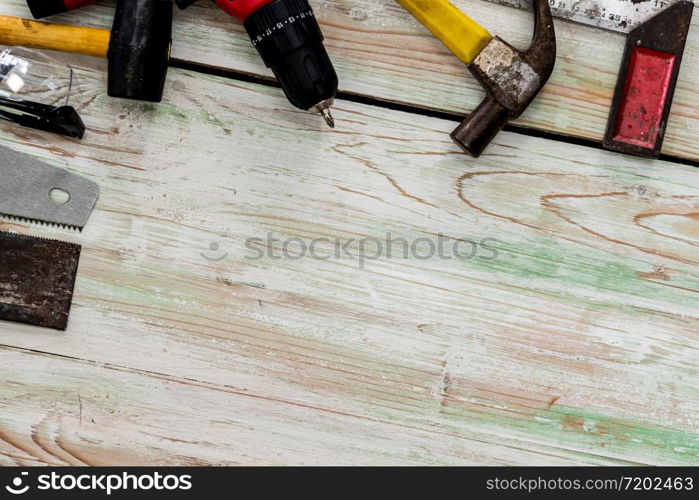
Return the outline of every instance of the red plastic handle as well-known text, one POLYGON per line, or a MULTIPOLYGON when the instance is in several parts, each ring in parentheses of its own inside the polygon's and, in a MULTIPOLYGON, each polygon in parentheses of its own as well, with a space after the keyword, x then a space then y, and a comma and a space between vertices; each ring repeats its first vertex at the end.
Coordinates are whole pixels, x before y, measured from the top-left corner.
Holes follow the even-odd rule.
POLYGON ((216 0, 216 5, 229 14, 243 21, 250 15, 252 14, 260 8, 273 1, 274 0, 216 0))
POLYGON ((66 6, 67 10, 73 10, 92 4, 96 2, 98 0, 64 0, 64 5, 66 6))

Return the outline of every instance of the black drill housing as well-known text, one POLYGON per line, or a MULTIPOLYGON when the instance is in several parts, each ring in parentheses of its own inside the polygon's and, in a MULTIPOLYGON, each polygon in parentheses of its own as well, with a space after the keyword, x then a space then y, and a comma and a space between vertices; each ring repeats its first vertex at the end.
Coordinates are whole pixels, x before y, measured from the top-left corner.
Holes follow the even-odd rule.
POLYGON ((245 20, 244 25, 254 44, 267 66, 271 68, 290 102, 299 109, 310 110, 320 103, 335 98, 338 86, 338 77, 323 43, 324 37, 310 5, 307 0, 276 0, 258 9, 245 20))

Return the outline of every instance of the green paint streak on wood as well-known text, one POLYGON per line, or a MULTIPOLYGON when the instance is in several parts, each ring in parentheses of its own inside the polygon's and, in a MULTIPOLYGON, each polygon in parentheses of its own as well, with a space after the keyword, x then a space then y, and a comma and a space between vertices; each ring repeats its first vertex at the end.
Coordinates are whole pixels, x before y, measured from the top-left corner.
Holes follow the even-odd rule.
MULTIPOLYGON (((191 121, 189 115, 184 113, 183 110, 175 106, 162 103, 154 104, 156 103, 146 103, 141 105, 140 111, 144 113, 142 117, 152 122, 160 118, 166 117, 173 118, 178 121, 183 122, 191 121)), ((205 116, 206 113, 201 112, 200 115, 205 116)), ((202 122, 207 120, 198 120, 202 122)), ((191 115, 195 113, 190 113, 191 115)))
POLYGON ((658 455, 669 457, 682 463, 696 463, 699 458, 699 435, 695 432, 677 430, 656 426, 645 426, 587 410, 563 406, 556 406, 550 410, 541 411, 534 415, 535 424, 529 426, 530 430, 540 432, 544 435, 558 435, 558 442, 563 445, 575 444, 609 451, 615 453, 622 453, 626 456, 637 456, 639 461, 658 455))
POLYGON ((672 286, 665 286, 645 279, 639 274, 653 269, 650 263, 635 268, 627 262, 613 262, 608 259, 614 256, 605 252, 580 253, 566 245, 552 239, 543 239, 533 243, 522 243, 514 245, 503 241, 489 245, 498 249, 499 256, 496 260, 474 259, 469 262, 478 268, 507 277, 514 277, 544 281, 570 287, 584 287, 646 298, 652 298, 688 307, 696 304, 696 295, 693 291, 699 291, 699 279, 690 272, 679 273, 672 276, 671 281, 672 286))
POLYGON ((699 461, 699 433, 636 423, 589 410, 557 405, 550 409, 528 413, 529 409, 503 407, 502 403, 492 402, 472 405, 476 410, 462 405, 468 403, 456 403, 439 407, 440 417, 446 417, 446 422, 439 422, 453 431, 463 435, 464 426, 473 429, 473 435, 484 439, 506 432, 524 443, 536 443, 540 446, 609 458, 623 463, 692 465, 699 461), (487 412, 480 407, 485 404, 491 407, 487 412))

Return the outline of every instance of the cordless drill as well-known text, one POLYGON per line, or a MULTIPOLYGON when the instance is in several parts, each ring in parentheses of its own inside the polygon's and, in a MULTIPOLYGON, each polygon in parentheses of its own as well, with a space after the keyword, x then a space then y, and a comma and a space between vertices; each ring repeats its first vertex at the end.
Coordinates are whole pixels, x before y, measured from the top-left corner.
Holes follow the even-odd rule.
MULTIPOLYGON (((266 65, 271 68, 290 102, 298 108, 322 115, 326 122, 332 129, 335 125, 330 109, 334 102, 338 87, 338 78, 323 43, 324 38, 311 6, 307 0, 215 0, 218 7, 243 22, 244 26, 266 65)), ((178 6, 183 9, 198 0, 175 0, 178 6)))

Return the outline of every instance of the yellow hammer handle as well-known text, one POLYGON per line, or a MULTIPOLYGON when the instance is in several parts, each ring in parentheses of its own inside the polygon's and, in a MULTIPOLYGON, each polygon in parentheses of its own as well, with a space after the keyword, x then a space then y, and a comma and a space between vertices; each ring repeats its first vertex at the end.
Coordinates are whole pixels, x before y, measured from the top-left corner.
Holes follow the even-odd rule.
POLYGON ((0 45, 13 46, 19 46, 30 48, 58 51, 106 58, 111 34, 109 30, 48 23, 8 16, 0 16, 0 45))
POLYGON ((447 0, 395 0, 416 18, 453 52, 463 63, 470 64, 482 50, 492 40, 492 35, 486 30, 467 16, 459 9, 447 0))

